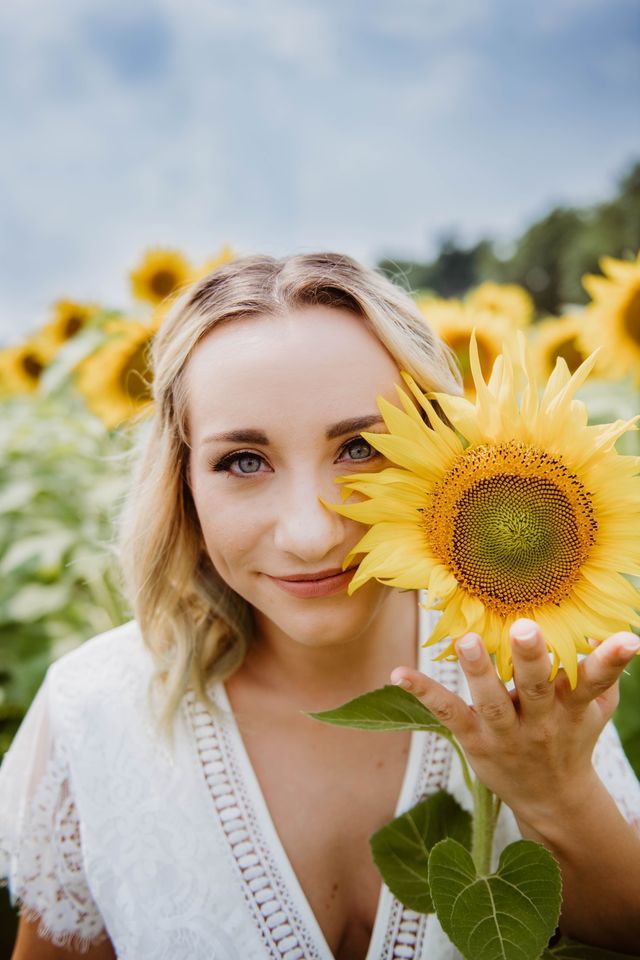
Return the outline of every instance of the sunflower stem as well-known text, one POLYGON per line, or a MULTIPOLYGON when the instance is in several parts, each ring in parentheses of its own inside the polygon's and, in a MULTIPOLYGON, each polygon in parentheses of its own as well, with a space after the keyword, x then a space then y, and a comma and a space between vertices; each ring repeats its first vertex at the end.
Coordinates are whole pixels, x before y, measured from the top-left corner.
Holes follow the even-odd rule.
POLYGON ((474 809, 472 827, 472 844, 471 853, 478 875, 485 876, 491 873, 493 837, 496 819, 496 807, 494 794, 477 779, 473 786, 474 809))
POLYGON ((473 797, 474 794, 474 782, 471 776, 470 769, 463 751, 453 734, 447 738, 457 754, 460 761, 463 777, 466 785, 473 797))

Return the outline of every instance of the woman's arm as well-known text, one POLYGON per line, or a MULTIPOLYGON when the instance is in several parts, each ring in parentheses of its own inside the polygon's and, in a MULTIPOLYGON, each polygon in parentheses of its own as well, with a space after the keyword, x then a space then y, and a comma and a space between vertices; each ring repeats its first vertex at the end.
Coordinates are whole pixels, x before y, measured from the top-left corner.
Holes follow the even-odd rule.
POLYGON ((393 671, 392 680, 410 689, 455 734, 478 778, 512 808, 523 835, 546 845, 560 862, 563 879, 562 932, 590 944, 623 950, 635 949, 640 941, 640 833, 624 819, 592 767, 591 758, 596 741, 617 705, 617 679, 638 648, 638 638, 626 632, 609 638, 580 663, 577 687, 572 691, 563 671, 550 683, 548 651, 538 628, 532 621, 519 620, 512 629, 515 690, 510 694, 496 675, 494 665, 477 635, 470 634, 456 645, 473 700, 471 707, 438 683, 411 669, 400 667, 393 671))
POLYGON ((70 948, 57 947, 49 941, 40 937, 37 932, 39 921, 28 921, 22 916, 19 921, 18 934, 11 960, 74 960, 74 958, 83 958, 83 960, 117 960, 115 952, 111 943, 108 939, 83 953, 70 948))
POLYGON ((563 880, 563 894, 561 929, 567 935, 597 946, 637 951, 640 940, 640 834, 623 818, 614 801, 595 773, 592 782, 581 787, 585 795, 555 806, 553 815, 539 816, 535 823, 517 820, 523 837, 543 843, 554 855, 560 864, 563 880))

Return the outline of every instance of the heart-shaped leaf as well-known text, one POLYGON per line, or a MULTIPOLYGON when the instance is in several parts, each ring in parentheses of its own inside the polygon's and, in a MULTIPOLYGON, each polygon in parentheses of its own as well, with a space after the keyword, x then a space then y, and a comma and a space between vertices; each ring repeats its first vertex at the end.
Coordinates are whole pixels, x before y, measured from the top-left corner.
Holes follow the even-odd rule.
POLYGON ((461 844, 452 839, 446 839, 435 845, 430 854, 428 872, 431 893, 438 918, 445 932, 467 960, 538 960, 556 929, 560 911, 561 895, 561 879, 558 863, 542 845, 524 839, 511 844, 502 852, 496 874, 479 877, 470 854, 461 844))
POLYGON ((341 726, 381 731, 404 730, 432 730, 450 739, 451 734, 417 698, 397 685, 387 685, 382 688, 366 693, 332 710, 307 714, 323 722, 341 726))
POLYGON ((638 960, 640 955, 636 954, 621 953, 604 948, 590 946, 563 937, 558 943, 544 951, 541 960, 634 960, 638 960))
POLYGON ((466 847, 470 846, 471 828, 471 815, 462 809, 454 798, 443 790, 428 797, 372 835, 370 842, 374 860, 386 884, 397 899, 409 908, 423 914, 431 913, 434 909, 428 881, 428 861, 431 848, 445 837, 453 837, 466 847))

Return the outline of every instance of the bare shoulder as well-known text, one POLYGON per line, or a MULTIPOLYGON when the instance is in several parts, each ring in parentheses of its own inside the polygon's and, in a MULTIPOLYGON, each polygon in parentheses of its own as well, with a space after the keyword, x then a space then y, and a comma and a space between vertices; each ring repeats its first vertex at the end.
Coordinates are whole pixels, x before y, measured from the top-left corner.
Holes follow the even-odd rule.
POLYGON ((108 938, 92 947, 87 952, 81 952, 72 948, 65 948, 59 947, 38 935, 38 921, 29 921, 21 917, 19 923, 17 938, 11 960, 73 960, 73 958, 83 958, 83 960, 117 960, 112 944, 108 938))

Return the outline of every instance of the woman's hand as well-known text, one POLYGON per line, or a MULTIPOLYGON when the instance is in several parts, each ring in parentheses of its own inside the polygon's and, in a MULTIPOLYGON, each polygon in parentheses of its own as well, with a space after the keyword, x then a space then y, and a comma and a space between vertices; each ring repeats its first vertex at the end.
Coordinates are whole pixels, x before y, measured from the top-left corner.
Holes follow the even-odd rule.
POLYGON ((589 944, 621 950, 635 949, 640 941, 640 915, 637 892, 640 888, 640 835, 625 819, 590 764, 595 742, 618 702, 618 677, 640 647, 640 640, 629 632, 612 635, 579 664, 577 687, 572 691, 563 670, 550 682, 550 662, 541 633, 534 621, 521 619, 512 627, 515 690, 507 692, 478 636, 469 634, 455 645, 473 698, 471 706, 429 677, 405 667, 395 668, 390 678, 413 692, 457 738, 479 780, 512 808, 523 836, 545 844, 559 861, 563 880, 561 927, 563 933, 589 944))
POLYGON ((612 635, 579 664, 577 686, 572 691, 563 670, 550 682, 550 663, 544 639, 534 621, 521 618, 511 628, 515 689, 510 693, 499 678, 487 652, 478 636, 470 633, 457 643, 456 649, 470 689, 472 706, 433 680, 414 670, 400 666, 391 673, 391 681, 411 690, 458 739, 478 779, 510 806, 519 820, 542 830, 547 819, 554 817, 560 805, 564 814, 576 804, 583 804, 596 778, 590 760, 598 737, 618 703, 618 677, 640 647, 640 639, 628 632, 612 635))

